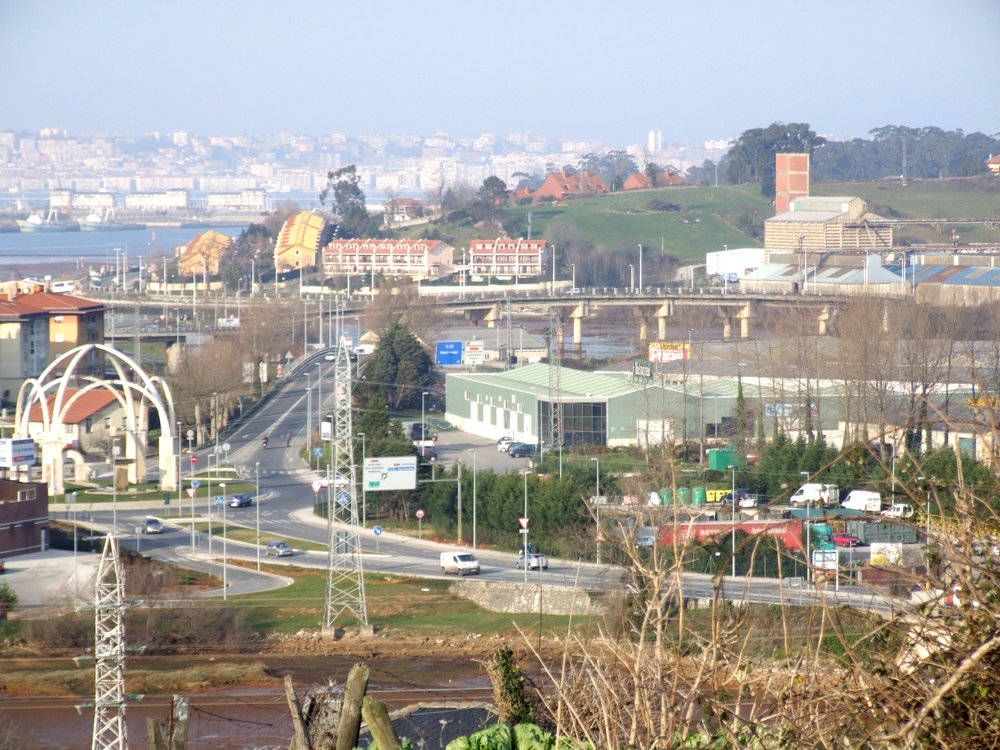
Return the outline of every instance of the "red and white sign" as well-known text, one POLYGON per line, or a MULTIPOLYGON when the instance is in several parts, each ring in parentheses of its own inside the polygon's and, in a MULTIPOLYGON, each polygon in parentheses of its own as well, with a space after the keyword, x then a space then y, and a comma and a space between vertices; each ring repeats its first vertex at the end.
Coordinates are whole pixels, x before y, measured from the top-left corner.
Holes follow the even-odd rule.
POLYGON ((527 529, 530 521, 529 517, 518 517, 518 521, 522 529, 527 529))
POLYGON ((415 515, 418 520, 422 520, 425 516, 425 513, 423 509, 417 509, 415 515))
POLYGON ((194 498, 196 493, 196 489, 192 488, 188 488, 187 487, 186 492, 188 494, 189 498, 194 498))
POLYGON ((198 462, 198 458, 196 455, 192 455, 190 460, 192 464, 197 464, 198 462))
POLYGON ((312 482, 311 485, 314 493, 318 494, 324 486, 323 482, 317 480, 312 482))

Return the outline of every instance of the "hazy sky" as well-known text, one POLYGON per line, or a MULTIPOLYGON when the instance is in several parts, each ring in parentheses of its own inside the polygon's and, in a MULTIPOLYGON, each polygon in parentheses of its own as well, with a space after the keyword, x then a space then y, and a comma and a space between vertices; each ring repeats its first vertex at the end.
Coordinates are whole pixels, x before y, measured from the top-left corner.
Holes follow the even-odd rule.
POLYGON ((75 131, 188 131, 202 135, 289 131, 303 134, 444 131, 454 136, 527 131, 558 138, 598 140, 611 147, 644 141, 648 129, 662 130, 665 142, 721 138, 776 121, 807 122, 819 133, 836 137, 862 136, 882 124, 934 127, 1000 133, 1000 3, 996 0, 647 0, 462 0, 314 2, 299 0, 0 0, 0 130, 62 127, 75 131))

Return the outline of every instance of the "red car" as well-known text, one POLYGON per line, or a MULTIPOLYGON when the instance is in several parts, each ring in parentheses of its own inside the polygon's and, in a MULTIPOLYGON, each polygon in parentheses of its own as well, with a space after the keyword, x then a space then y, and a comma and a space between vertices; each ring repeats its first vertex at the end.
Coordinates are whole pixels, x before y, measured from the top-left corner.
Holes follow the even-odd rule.
POLYGON ((857 537, 853 535, 845 533, 834 533, 832 536, 835 545, 839 547, 855 547, 861 545, 861 540, 857 537))

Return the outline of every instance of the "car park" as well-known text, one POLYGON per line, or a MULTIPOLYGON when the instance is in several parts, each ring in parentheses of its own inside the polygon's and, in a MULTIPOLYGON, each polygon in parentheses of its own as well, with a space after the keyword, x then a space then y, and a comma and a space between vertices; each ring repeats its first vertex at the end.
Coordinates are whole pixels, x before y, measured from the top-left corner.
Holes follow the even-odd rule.
POLYGON ((293 555, 293 549, 286 541, 276 540, 268 543, 265 548, 265 554, 269 556, 276 556, 280 557, 293 555))
POLYGON ((155 518, 151 517, 147 517, 144 522, 142 529, 142 533, 147 534, 161 534, 165 531, 162 522, 155 518))
MULTIPOLYGON (((548 570, 548 560, 543 554, 536 552, 532 552, 528 554, 527 570, 548 570)), ((522 550, 520 555, 515 564, 516 568, 521 569, 525 567, 525 558, 522 550)))
POLYGON ((248 507, 252 505, 253 502, 251 497, 245 493, 235 493, 229 497, 228 502, 229 507, 236 508, 248 507))
POLYGON ((853 547, 860 546, 862 543, 858 537, 847 533, 833 533, 832 538, 835 546, 842 547, 853 547))

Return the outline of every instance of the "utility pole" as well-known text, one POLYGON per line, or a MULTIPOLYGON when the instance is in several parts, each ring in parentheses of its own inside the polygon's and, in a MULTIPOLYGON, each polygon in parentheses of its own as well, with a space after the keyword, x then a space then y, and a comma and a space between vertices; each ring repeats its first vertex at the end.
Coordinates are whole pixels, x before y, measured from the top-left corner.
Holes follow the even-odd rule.
POLYGON ((126 733, 124 680, 125 658, 125 644, 123 614, 124 604, 124 583, 121 570, 116 537, 112 534, 107 535, 96 579, 95 602, 95 708, 92 741, 92 750, 126 750, 128 745, 126 733))
POLYGON ((328 495, 328 585, 323 623, 324 631, 331 631, 337 618, 346 610, 354 614, 363 626, 368 627, 368 622, 359 531, 356 473, 353 455, 352 398, 352 371, 347 348, 339 345, 334 366, 334 409, 331 442, 333 474, 331 478, 332 490, 328 495))

